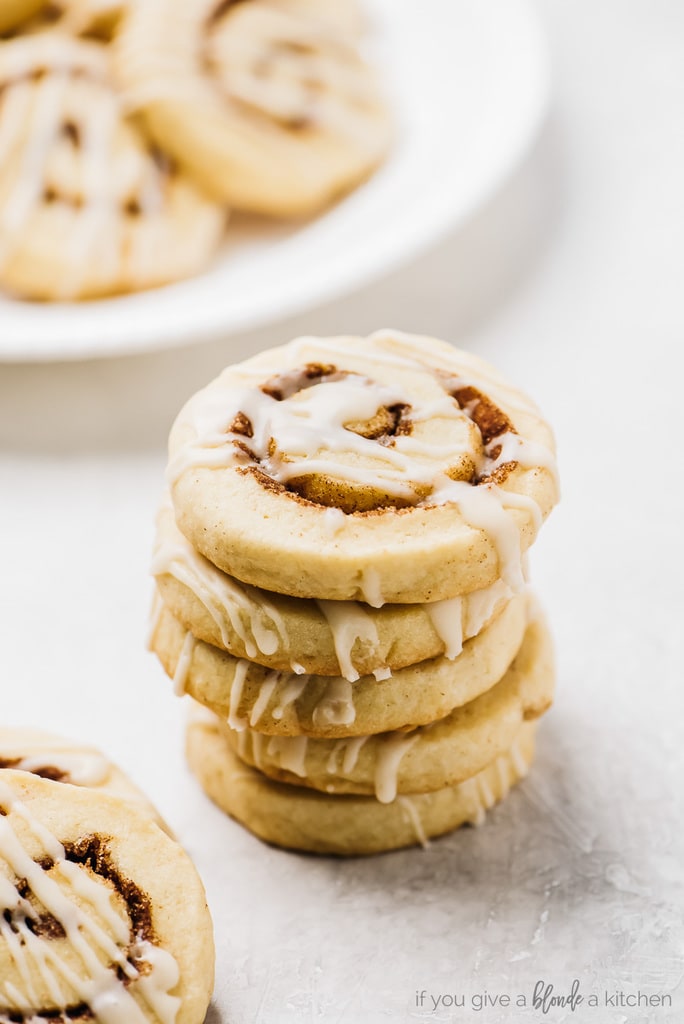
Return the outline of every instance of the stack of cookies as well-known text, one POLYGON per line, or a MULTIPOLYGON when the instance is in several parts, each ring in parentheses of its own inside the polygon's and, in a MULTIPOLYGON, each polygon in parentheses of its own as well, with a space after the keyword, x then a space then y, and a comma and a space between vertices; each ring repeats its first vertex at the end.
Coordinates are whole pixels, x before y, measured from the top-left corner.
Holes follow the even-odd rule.
POLYGON ((390 119, 375 74, 359 53, 364 21, 354 0, 252 0, 240 4, 215 0, 161 0, 152 4, 115 0, 0 0, 0 288, 24 298, 46 300, 86 299, 154 287, 199 273, 211 263, 223 238, 229 210, 244 210, 273 217, 312 216, 368 177, 382 161, 390 142, 390 119))
POLYGON ((382 332, 367 338, 300 339, 232 367, 187 403, 170 433, 169 497, 160 510, 153 570, 158 586, 150 641, 179 693, 189 693, 197 704, 188 731, 188 760, 206 791, 223 809, 267 841, 295 849, 342 854, 371 853, 425 841, 466 822, 476 823, 526 773, 533 755, 535 721, 552 702, 553 666, 549 633, 525 582, 525 554, 558 496, 551 432, 534 405, 479 359, 432 339, 382 332))

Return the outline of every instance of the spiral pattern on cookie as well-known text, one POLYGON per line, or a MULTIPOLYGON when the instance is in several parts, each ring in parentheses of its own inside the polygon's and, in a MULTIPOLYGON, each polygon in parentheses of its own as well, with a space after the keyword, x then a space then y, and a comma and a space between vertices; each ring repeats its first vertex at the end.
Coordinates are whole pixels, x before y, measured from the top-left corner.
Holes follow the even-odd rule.
POLYGON ((132 108, 140 111, 152 135, 217 198, 234 206, 285 216, 310 213, 360 181, 377 165, 388 147, 390 123, 374 75, 358 55, 355 34, 344 26, 355 21, 339 2, 316 5, 298 0, 248 0, 238 3, 222 0, 172 0, 164 4, 152 2, 133 8, 117 41, 117 65, 132 108))
POLYGON ((299 596, 346 600, 359 597, 375 607, 390 601, 434 601, 456 596, 503 579, 514 591, 523 588, 522 556, 558 495, 551 434, 531 402, 500 381, 485 364, 435 341, 382 333, 367 339, 302 339, 226 370, 221 377, 187 404, 171 434, 169 477, 178 524, 190 541, 218 567, 251 584, 299 596), (260 516, 258 529, 248 530, 239 509, 242 502, 260 516), (201 512, 211 505, 214 524, 201 512))
MULTIPOLYGON (((197 1024, 203 1019, 210 990, 206 983, 188 984, 188 959, 175 938, 176 954, 169 949, 168 906, 159 909, 161 900, 180 899, 180 886, 186 884, 190 919, 198 929, 207 926, 202 890, 183 852, 156 827, 117 800, 30 776, 20 771, 0 771, 0 1020, 15 1022, 62 1021, 96 1021, 107 1024, 197 1024), (135 867, 135 859, 146 852, 156 852, 158 877, 155 881, 144 862, 135 867), (122 851, 123 844, 137 845, 136 853, 122 851), (173 881, 174 870, 181 876, 173 881)), ((200 938, 202 952, 210 950, 210 945, 200 938)))
POLYGON ((54 1019, 59 1011, 63 1019, 82 1020, 123 1021, 130 1023, 147 1020, 131 990, 138 988, 154 1018, 164 1022, 175 1020, 177 1006, 169 991, 177 981, 178 967, 168 954, 156 947, 148 896, 131 881, 121 876, 111 858, 107 836, 92 834, 81 842, 64 845, 34 819, 9 786, 0 777, 0 928, 4 964, 2 972, 4 993, 0 997, 0 1016, 12 1020, 54 1019), (30 849, 23 844, 12 820, 18 818, 29 835, 30 849), (111 893, 116 893, 125 908, 125 915, 111 905, 111 893), (100 1009, 109 1001, 115 1009, 100 1009))
POLYGON ((217 244, 224 223, 224 215, 179 177, 172 163, 156 149, 148 147, 125 116, 111 81, 107 49, 96 43, 73 39, 55 30, 0 43, 0 282, 13 291, 31 298, 61 299, 94 296, 153 286, 197 271, 217 244))

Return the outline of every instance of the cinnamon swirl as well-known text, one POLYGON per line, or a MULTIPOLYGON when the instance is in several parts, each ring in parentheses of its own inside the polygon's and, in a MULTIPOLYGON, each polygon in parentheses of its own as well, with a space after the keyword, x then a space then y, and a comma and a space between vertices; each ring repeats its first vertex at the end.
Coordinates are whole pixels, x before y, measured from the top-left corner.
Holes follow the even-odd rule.
POLYGON ((213 985, 213 945, 211 924, 201 883, 186 854, 143 813, 126 802, 91 790, 44 779, 23 771, 0 770, 0 1006, 0 1020, 9 1022, 74 1021, 120 1024, 202 1024, 213 985))

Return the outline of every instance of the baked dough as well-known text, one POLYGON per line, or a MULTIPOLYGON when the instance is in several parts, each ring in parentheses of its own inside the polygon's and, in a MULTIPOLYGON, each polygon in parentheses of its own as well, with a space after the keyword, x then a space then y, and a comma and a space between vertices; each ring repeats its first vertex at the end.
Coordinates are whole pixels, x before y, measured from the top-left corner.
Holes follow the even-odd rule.
POLYGON ((230 655, 206 643, 195 640, 165 608, 160 608, 151 637, 151 648, 156 652, 169 676, 175 680, 177 692, 185 692, 235 725, 249 724, 260 733, 277 736, 300 736, 339 737, 364 735, 429 723, 448 714, 452 709, 470 701, 496 684, 503 676, 519 650, 526 628, 526 598, 522 595, 511 600, 477 636, 465 642, 462 652, 452 662, 443 656, 411 665, 380 679, 366 675, 352 683, 338 676, 299 675, 274 671, 230 655))
POLYGON ((300 339, 229 368, 183 407, 170 433, 168 477, 177 524, 192 545, 221 570, 246 583, 293 596, 329 600, 360 600, 372 605, 439 601, 487 587, 500 578, 515 591, 524 587, 522 556, 558 497, 552 434, 536 407, 481 360, 433 339, 384 331, 367 338, 300 339))
POLYGON ((184 180, 165 156, 148 145, 124 111, 111 79, 108 49, 98 43, 76 39, 54 29, 0 43, 0 88, 4 94, 0 110, 0 284, 22 297, 50 300, 86 298, 153 287, 202 270, 221 237, 226 215, 184 180))
POLYGON ((31 17, 39 11, 44 4, 46 0, 3 0, 0 3, 0 33, 4 33, 15 28, 23 21, 31 17))
POLYGON ((214 954, 212 929, 202 884, 188 856, 143 813, 122 800, 89 789, 46 780, 24 771, 0 770, 0 922, 0 1020, 79 1019, 109 1024, 203 1024, 213 985, 214 954))
POLYGON ((373 72, 360 58, 353 32, 340 31, 340 4, 323 3, 315 13, 313 3, 260 0, 231 4, 215 0, 168 0, 164 5, 149 3, 132 5, 116 41, 118 73, 131 107, 139 110, 152 137, 184 167, 211 196, 231 206, 277 216, 299 216, 315 212, 368 176, 386 154, 390 137, 389 118, 373 72))
POLYGON ((121 770, 94 747, 70 741, 50 733, 31 729, 0 727, 0 769, 10 769, 26 771, 41 777, 66 784, 86 787, 92 790, 117 797, 133 804, 168 832, 168 828, 152 804, 144 794, 121 770))
POLYGON ((390 604, 377 608, 358 602, 328 602, 293 598, 246 585, 224 574, 195 550, 176 527, 172 509, 164 502, 157 517, 157 533, 152 568, 164 606, 193 636, 234 655, 279 671, 335 676, 354 682, 361 676, 376 673, 380 676, 442 655, 452 660, 460 655, 464 642, 477 635, 501 611, 512 596, 511 588, 501 580, 482 590, 445 601, 426 604, 390 604))
POLYGON ((330 796, 311 789, 279 783, 240 762, 221 734, 217 719, 206 713, 194 716, 188 728, 187 753, 189 764, 208 796, 224 811, 264 841, 286 848, 316 853, 348 856, 372 854, 418 844, 426 845, 429 838, 441 835, 467 823, 480 824, 491 807, 506 796, 511 786, 526 775, 534 753, 534 723, 526 723, 518 731, 509 749, 475 776, 459 784, 423 794, 399 797, 392 803, 382 804, 370 796, 330 796))
POLYGON ((500 682, 473 700, 457 708, 444 718, 411 730, 390 732, 335 741, 304 737, 268 737, 248 727, 238 730, 222 722, 221 729, 228 743, 240 759, 278 781, 314 788, 327 793, 375 795, 380 802, 391 802, 398 794, 423 793, 455 784, 474 775, 509 748, 522 722, 535 719, 545 712, 552 702, 554 686, 553 651, 547 627, 538 617, 530 623, 520 651, 500 682))

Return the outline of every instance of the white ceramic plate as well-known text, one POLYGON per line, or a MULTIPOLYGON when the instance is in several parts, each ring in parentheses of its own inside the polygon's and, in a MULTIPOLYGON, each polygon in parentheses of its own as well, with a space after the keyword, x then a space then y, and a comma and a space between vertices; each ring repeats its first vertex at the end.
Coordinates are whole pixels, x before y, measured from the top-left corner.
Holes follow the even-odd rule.
POLYGON ((236 218, 225 247, 215 264, 200 277, 151 292, 83 304, 32 304, 0 298, 0 359, 7 361, 58 360, 117 355, 184 344, 263 325, 342 295, 409 260, 446 232, 461 224, 495 189, 525 153, 543 117, 549 94, 549 63, 543 36, 527 0, 368 0, 374 23, 373 57, 386 71, 397 120, 397 143, 389 160, 374 178, 321 217, 302 225, 272 226, 236 218))

